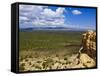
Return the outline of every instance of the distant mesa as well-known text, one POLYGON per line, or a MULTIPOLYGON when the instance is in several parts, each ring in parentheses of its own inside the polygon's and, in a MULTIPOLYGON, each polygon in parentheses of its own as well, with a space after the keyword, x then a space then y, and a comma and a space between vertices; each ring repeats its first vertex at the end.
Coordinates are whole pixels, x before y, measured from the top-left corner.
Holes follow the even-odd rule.
MULTIPOLYGON (((28 31, 41 30, 58 30, 61 31, 59 30, 64 31, 87 31, 89 29, 84 29, 80 28, 82 29, 78 28, 66 27, 33 27, 29 28, 20 28, 20 31, 28 31)), ((94 31, 95 31, 95 30, 94 29, 94 31)))

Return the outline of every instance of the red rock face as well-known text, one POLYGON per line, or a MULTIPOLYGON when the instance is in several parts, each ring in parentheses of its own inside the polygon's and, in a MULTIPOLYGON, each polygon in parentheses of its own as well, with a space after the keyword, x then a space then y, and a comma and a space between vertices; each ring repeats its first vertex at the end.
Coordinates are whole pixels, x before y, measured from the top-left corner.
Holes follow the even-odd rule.
POLYGON ((92 31, 89 31, 85 33, 81 36, 83 36, 82 39, 82 44, 83 50, 80 52, 88 54, 91 58, 95 59, 96 55, 96 32, 92 31))

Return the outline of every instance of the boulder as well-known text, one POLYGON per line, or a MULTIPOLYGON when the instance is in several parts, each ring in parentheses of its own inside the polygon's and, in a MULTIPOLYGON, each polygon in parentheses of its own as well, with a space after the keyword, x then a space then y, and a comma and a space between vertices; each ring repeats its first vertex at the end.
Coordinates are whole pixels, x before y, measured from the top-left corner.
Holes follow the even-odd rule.
POLYGON ((83 54, 80 54, 80 62, 86 67, 90 68, 91 67, 95 67, 96 64, 94 60, 86 54, 85 53, 81 53, 83 54))

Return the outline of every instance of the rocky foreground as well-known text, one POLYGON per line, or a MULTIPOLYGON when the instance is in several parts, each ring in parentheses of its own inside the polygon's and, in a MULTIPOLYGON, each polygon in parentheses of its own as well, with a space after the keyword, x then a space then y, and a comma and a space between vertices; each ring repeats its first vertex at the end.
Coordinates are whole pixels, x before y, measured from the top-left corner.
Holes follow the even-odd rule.
POLYGON ((82 39, 82 46, 79 51, 78 53, 68 57, 69 56, 61 56, 63 57, 59 56, 55 55, 56 56, 50 55, 52 56, 43 56, 41 57, 42 56, 35 57, 29 56, 31 57, 24 58, 20 58, 19 66, 19 70, 22 71, 33 71, 38 70, 36 71, 41 70, 49 70, 60 69, 64 69, 79 68, 91 68, 96 66, 96 33, 92 31, 89 31, 85 33, 81 36, 83 36, 82 39))

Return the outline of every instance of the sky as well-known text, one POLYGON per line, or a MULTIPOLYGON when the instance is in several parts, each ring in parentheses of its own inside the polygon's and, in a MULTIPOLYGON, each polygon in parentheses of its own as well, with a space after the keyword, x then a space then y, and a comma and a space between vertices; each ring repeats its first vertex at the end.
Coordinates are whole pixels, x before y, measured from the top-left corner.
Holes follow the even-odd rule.
POLYGON ((74 7, 70 7, 66 6, 68 7, 52 6, 47 6, 31 5, 19 5, 19 28, 32 28, 39 27, 37 28, 44 27, 50 27, 54 28, 61 27, 67 28, 82 29, 87 29, 91 30, 91 29, 95 30, 96 26, 96 9, 94 8, 84 8, 74 7))

